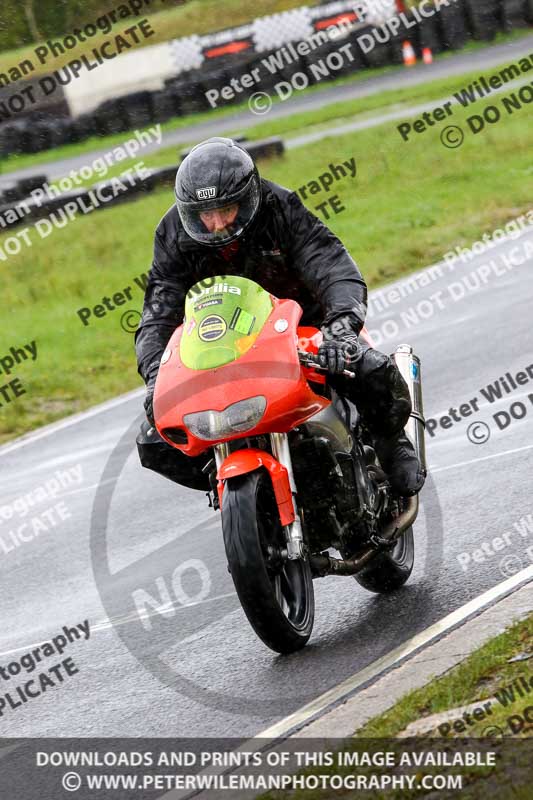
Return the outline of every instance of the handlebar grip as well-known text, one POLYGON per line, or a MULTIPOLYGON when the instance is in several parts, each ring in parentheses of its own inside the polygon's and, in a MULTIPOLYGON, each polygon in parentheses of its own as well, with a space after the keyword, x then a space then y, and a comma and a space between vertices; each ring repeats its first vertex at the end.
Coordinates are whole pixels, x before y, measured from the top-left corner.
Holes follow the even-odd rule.
POLYGON ((298 351, 300 361, 306 361, 315 364, 319 365, 318 357, 314 354, 303 351, 298 351))
MULTIPOLYGON (((300 362, 324 372, 328 372, 327 368, 321 366, 317 356, 313 354, 302 351, 298 351, 299 358, 300 362)), ((356 376, 354 372, 345 369, 342 373, 338 373, 350 378, 355 378, 356 376)))

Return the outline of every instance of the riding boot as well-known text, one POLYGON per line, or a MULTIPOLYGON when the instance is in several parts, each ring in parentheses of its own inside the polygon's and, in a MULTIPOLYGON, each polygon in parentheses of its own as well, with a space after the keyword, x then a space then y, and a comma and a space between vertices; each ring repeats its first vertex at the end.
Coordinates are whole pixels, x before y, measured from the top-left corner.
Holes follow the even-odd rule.
POLYGON ((417 494, 423 487, 427 473, 422 467, 411 441, 403 430, 399 435, 391 438, 375 437, 374 442, 375 449, 382 467, 387 474, 393 491, 397 494, 405 497, 417 494))

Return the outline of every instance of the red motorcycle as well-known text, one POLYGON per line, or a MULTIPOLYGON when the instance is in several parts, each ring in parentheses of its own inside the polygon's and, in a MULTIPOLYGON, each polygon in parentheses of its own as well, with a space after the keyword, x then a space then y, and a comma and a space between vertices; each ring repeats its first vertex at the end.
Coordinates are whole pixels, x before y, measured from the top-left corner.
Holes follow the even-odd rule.
MULTIPOLYGON (((315 358, 323 335, 315 328, 297 326, 303 311, 296 301, 275 298, 252 280, 231 275, 196 283, 187 294, 184 322, 174 333, 162 357, 154 395, 154 416, 158 432, 169 444, 192 457, 212 451, 215 457, 206 466, 216 472, 215 507, 221 509, 223 535, 229 569, 240 601, 252 627, 267 646, 280 653, 289 653, 305 646, 311 634, 314 620, 313 578, 332 574, 351 576, 372 592, 389 592, 405 584, 413 568, 414 551, 412 526, 418 514, 418 497, 402 498, 393 494, 354 404, 333 392, 315 358)), ((406 428, 425 467, 424 428, 419 361, 407 344, 396 350, 395 360, 410 388, 414 411, 406 428)))

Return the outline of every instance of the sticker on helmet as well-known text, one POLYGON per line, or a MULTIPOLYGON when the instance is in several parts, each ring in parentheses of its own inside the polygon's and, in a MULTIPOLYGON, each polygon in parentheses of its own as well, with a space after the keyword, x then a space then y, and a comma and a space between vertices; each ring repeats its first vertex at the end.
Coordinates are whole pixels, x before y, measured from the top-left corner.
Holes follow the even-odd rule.
POLYGON ((223 337, 227 329, 227 325, 224 319, 217 315, 209 315, 200 324, 198 330, 198 335, 201 340, 205 342, 210 342, 215 341, 223 337))
POLYGON ((205 200, 215 198, 217 193, 216 187, 207 187, 196 190, 198 200, 205 200))

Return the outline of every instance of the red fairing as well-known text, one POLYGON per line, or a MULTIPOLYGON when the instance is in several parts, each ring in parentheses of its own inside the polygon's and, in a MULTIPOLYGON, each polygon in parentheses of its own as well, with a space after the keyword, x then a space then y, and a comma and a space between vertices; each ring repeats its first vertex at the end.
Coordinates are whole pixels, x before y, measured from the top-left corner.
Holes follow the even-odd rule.
MULTIPOLYGON (((297 328, 298 338, 298 349, 316 356, 323 339, 323 335, 321 331, 314 327, 306 326, 301 326, 297 328)), ((304 374, 307 380, 315 382, 324 385, 326 382, 326 374, 309 367, 304 367, 304 374)))
POLYGON ((192 456, 199 455, 214 443, 272 432, 288 432, 328 405, 330 401, 316 394, 308 382, 308 378, 318 382, 323 380, 323 376, 300 365, 296 345, 299 335, 308 342, 300 348, 316 353, 321 335, 315 328, 303 328, 297 331, 302 309, 295 301, 273 299, 274 307, 254 345, 236 361, 220 367, 204 370, 192 370, 182 364, 179 355, 179 344, 182 333, 182 325, 175 331, 167 346, 170 356, 160 367, 154 394, 154 408, 157 431, 173 446, 192 456), (184 425, 183 419, 186 414, 210 410, 221 411, 236 402, 260 395, 266 398, 267 404, 264 415, 256 428, 211 442, 196 438, 184 425), (187 434, 187 444, 177 444, 163 434, 166 428, 180 429, 187 434), (286 320, 289 326, 283 324, 276 326, 277 320, 286 320))

